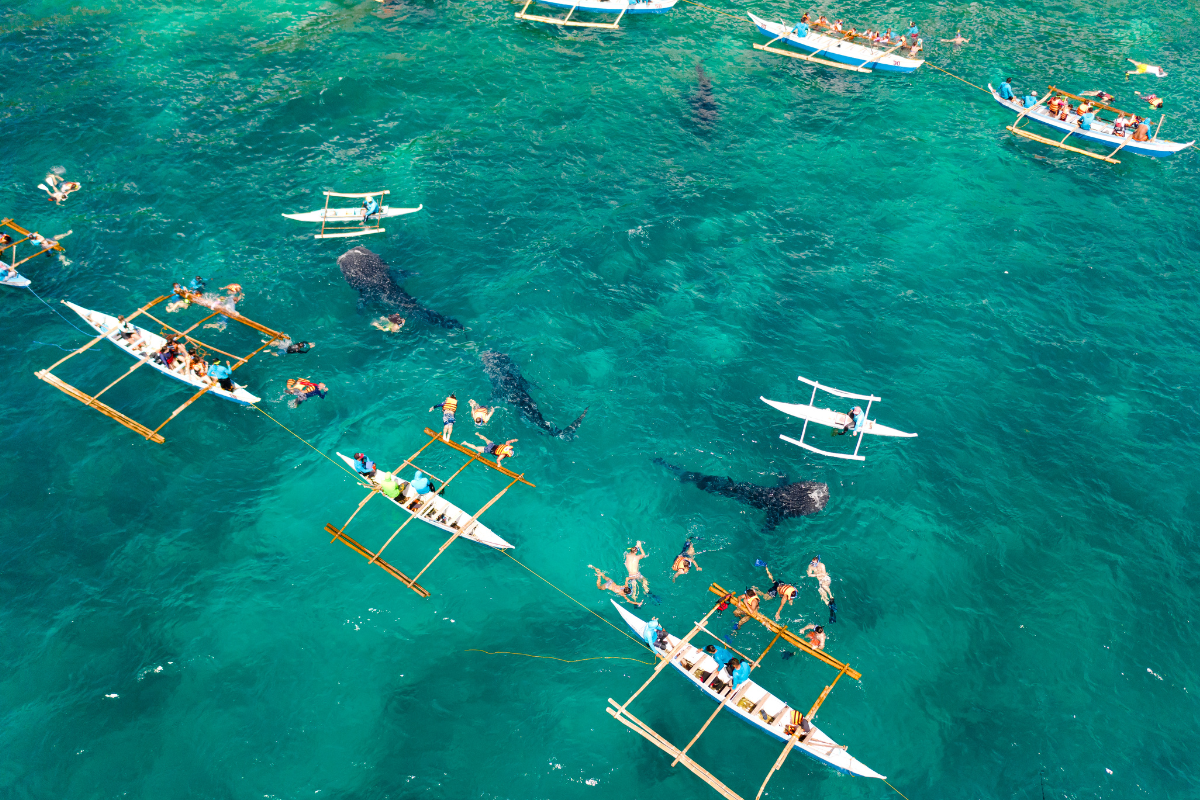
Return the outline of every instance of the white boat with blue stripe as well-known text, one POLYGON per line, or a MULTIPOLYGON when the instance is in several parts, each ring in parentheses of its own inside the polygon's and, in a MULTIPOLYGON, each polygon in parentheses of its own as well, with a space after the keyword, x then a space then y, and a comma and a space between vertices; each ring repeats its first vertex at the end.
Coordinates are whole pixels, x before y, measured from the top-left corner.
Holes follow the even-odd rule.
POLYGON ((772 39, 766 44, 753 44, 755 49, 856 72, 867 73, 877 72, 912 73, 923 64, 923 60, 899 55, 903 40, 883 48, 858 43, 847 39, 839 32, 822 33, 810 28, 807 34, 801 38, 794 30, 795 26, 782 22, 774 23, 748 12, 748 16, 759 32, 772 39), (802 52, 794 52, 773 47, 776 41, 802 52))
POLYGON ((661 14, 670 11, 679 0, 535 0, 539 5, 569 10, 565 18, 556 18, 526 13, 534 0, 526 0, 522 10, 514 14, 517 20, 545 23, 562 27, 577 27, 614 30, 618 28, 620 20, 627 14, 661 14), (616 14, 616 20, 610 23, 583 21, 572 18, 577 11, 609 15, 616 14))

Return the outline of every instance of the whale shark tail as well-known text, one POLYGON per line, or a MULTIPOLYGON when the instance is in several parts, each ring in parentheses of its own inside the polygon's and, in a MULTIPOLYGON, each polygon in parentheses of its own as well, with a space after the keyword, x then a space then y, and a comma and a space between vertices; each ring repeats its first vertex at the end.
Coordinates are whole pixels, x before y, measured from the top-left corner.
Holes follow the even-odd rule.
POLYGON ((671 464, 665 461, 664 459, 655 457, 651 462, 655 464, 677 473, 681 473, 684 471, 679 467, 671 464))
POLYGON ((586 416, 591 407, 589 405, 580 415, 575 421, 557 434, 558 438, 569 440, 573 438, 578 428, 586 416))

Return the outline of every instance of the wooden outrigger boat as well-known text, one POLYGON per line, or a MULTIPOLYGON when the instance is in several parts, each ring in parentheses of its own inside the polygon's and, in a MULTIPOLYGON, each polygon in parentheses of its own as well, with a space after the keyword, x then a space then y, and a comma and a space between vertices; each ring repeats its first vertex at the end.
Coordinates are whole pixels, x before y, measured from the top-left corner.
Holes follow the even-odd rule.
POLYGON ((16 271, 18 267, 38 256, 52 251, 65 252, 65 248, 57 241, 53 239, 46 239, 42 241, 53 242, 51 247, 36 247, 35 252, 19 260, 17 256, 18 246, 28 241, 32 241, 37 234, 24 228, 17 224, 10 218, 0 219, 0 228, 8 228, 19 234, 20 238, 16 239, 0 248, 0 285, 18 288, 24 288, 30 286, 31 282, 29 278, 16 271), (4 251, 11 249, 11 259, 9 263, 4 263, 4 251))
POLYGON ((858 681, 861 674, 763 615, 742 605, 739 599, 715 583, 708 590, 721 599, 684 637, 657 635, 658 627, 646 622, 613 602, 624 621, 649 645, 660 660, 649 679, 621 705, 609 697, 608 713, 673 757, 672 766, 681 763, 728 800, 741 800, 740 796, 686 754, 722 709, 728 711, 747 723, 786 744, 760 787, 756 799, 761 798, 769 781, 794 749, 843 773, 882 780, 887 779, 849 755, 844 745, 837 744, 811 722, 837 682, 845 674, 858 681), (727 670, 719 671, 713 658, 690 642, 701 632, 713 637, 721 647, 736 653, 753 671, 780 638, 802 651, 838 669, 837 676, 824 689, 807 713, 802 713, 749 678, 733 689, 727 670), (629 705, 661 672, 669 664, 718 706, 702 727, 681 750, 628 711, 629 705), (757 659, 745 655, 711 632, 705 625, 713 613, 727 603, 733 603, 773 633, 774 637, 757 659))
POLYGON ((754 49, 859 73, 884 72, 911 73, 923 64, 924 60, 905 57, 896 53, 903 45, 903 37, 900 43, 888 48, 881 48, 848 40, 838 33, 823 33, 811 28, 805 37, 799 37, 792 31, 794 26, 783 23, 772 23, 749 12, 748 16, 759 32, 772 39, 766 44, 753 44, 754 49), (781 42, 801 52, 771 47, 777 42, 781 42))
POLYGON ((337 453, 364 483, 372 489, 342 526, 325 525, 324 530, 334 537, 331 541, 340 541, 402 582, 421 597, 428 598, 431 593, 416 582, 459 536, 502 551, 514 547, 477 520, 517 482, 533 487, 524 477, 455 442, 443 439, 440 432, 425 428, 423 433, 431 439, 389 474, 397 477, 404 468, 413 467, 440 484, 434 492, 420 496, 408 481, 398 481, 402 494, 392 502, 408 514, 408 518, 395 530, 377 551, 372 551, 345 533, 347 527, 373 496, 382 493, 382 474, 378 472, 374 480, 366 478, 353 469, 353 460, 337 453), (404 528, 415 519, 419 519, 452 534, 418 573, 411 578, 381 557, 384 551, 404 528), (469 466, 476 461, 511 478, 511 482, 472 515, 445 500, 443 493, 446 487, 469 466), (447 479, 441 480, 428 470, 415 464, 415 459, 435 441, 471 457, 447 479))
POLYGON ((178 330, 153 316, 149 310, 174 295, 161 296, 125 317, 139 338, 132 342, 117 333, 118 320, 112 316, 63 301, 101 335, 46 368, 35 373, 37 377, 77 400, 126 426, 151 441, 161 443, 165 441, 158 431, 201 396, 210 393, 240 405, 252 406, 261 399, 247 392, 244 386, 234 383, 231 391, 223 390, 218 381, 168 368, 153 357, 167 341, 160 335, 132 324, 133 320, 143 315, 157 323, 165 330, 173 332, 180 343, 190 344, 209 353, 218 353, 232 360, 231 371, 237 370, 268 346, 289 338, 286 334, 272 330, 233 311, 203 305, 201 296, 178 288, 174 294, 197 303, 211 312, 185 330, 178 330), (151 429, 100 401, 100 396, 138 369, 147 365, 165 375, 199 390, 155 428, 151 429), (94 395, 90 395, 60 379, 52 371, 66 361, 106 339, 138 362, 94 395), (264 343, 248 355, 240 357, 197 339, 189 334, 205 322, 219 314, 269 336, 264 343))
POLYGON ((342 238, 381 233, 387 231, 382 226, 383 219, 415 213, 423 209, 423 204, 413 208, 402 208, 383 205, 383 196, 391 193, 388 189, 376 192, 356 193, 323 192, 326 197, 325 207, 314 211, 292 214, 281 214, 285 218, 306 222, 320 222, 322 227, 316 238, 342 238), (346 208, 328 208, 329 197, 362 198, 377 198, 378 210, 364 218, 364 210, 361 206, 346 208), (338 224, 344 227, 333 227, 338 224))
POLYGON ((531 14, 527 13, 530 6, 535 0, 527 0, 521 10, 514 15, 517 20, 543 23, 564 27, 574 27, 615 30, 619 27, 620 20, 627 14, 659 14, 669 12, 679 0, 536 0, 539 5, 569 10, 565 18, 556 18, 531 14), (581 21, 572 18, 576 11, 604 14, 617 14, 615 21, 608 23, 581 21))
POLYGON ((819 408, 813 405, 817 391, 821 390, 839 397, 868 401, 863 413, 867 419, 857 433, 891 437, 914 438, 919 434, 905 432, 886 426, 881 425, 869 418, 871 403, 881 401, 881 397, 850 393, 822 385, 799 375, 798 380, 814 386, 809 404, 789 404, 771 400, 760 396, 763 402, 785 413, 805 420, 800 439, 796 440, 781 434, 780 439, 822 455, 850 460, 865 461, 865 456, 859 456, 858 452, 862 442, 862 436, 858 435, 854 454, 835 453, 819 449, 804 442, 804 436, 809 422, 834 428, 844 428, 852 421, 848 413, 834 411, 828 408, 819 408))
POLYGON ((1168 157, 1194 145, 1195 141, 1181 143, 1158 139, 1158 133, 1166 116, 1161 117, 1152 138, 1143 142, 1133 141, 1133 129, 1127 127, 1123 135, 1115 135, 1112 122, 1095 118, 1089 131, 1079 127, 1080 115, 1070 112, 1065 121, 1050 113, 1043 103, 1055 95, 1087 102, 1096 108, 1109 110, 1119 115, 1133 118, 1132 114, 1094 100, 1069 93, 1050 86, 1048 92, 1030 108, 1002 98, 997 90, 988 83, 988 88, 997 103, 1018 114, 1017 119, 1005 129, 1017 136, 1114 164, 1121 162, 1114 157, 1121 151, 1158 158, 1168 157), (1024 120, 1030 120, 1065 134, 1060 140, 1042 137, 1018 126, 1024 120), (1071 136, 1114 148, 1105 155, 1064 144, 1071 136))

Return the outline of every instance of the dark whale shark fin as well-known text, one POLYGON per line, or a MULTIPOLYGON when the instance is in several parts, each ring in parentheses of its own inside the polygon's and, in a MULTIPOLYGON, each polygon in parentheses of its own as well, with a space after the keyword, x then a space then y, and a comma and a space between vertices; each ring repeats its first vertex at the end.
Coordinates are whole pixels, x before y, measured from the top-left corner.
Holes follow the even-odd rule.
POLYGON ((578 428, 586 416, 591 407, 589 405, 573 423, 556 435, 560 438, 567 440, 573 438, 578 428))
POLYGON ((782 519, 782 515, 778 509, 774 507, 771 507, 766 510, 766 519, 764 525, 765 532, 772 532, 782 519))

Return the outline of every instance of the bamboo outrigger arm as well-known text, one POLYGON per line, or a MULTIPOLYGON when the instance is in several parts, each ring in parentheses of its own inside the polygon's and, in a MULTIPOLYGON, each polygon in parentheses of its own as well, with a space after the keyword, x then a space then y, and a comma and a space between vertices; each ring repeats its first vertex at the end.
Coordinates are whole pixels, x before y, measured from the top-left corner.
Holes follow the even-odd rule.
POLYGON ((204 307, 208 307, 220 314, 260 332, 270 336, 272 341, 290 338, 287 334, 271 329, 236 312, 225 309, 219 306, 211 307, 202 302, 202 296, 181 287, 174 293, 182 298, 188 300, 204 307))
POLYGON ((855 680, 861 680, 861 673, 853 669, 847 664, 838 660, 823 650, 816 649, 783 626, 766 617, 757 611, 750 610, 739 601, 736 593, 729 592, 714 583, 709 586, 709 591, 723 598, 729 596, 731 602, 737 605, 741 610, 762 624, 778 636, 802 651, 825 663, 844 671, 844 673, 855 680))
POLYGON ((575 27, 612 30, 618 29, 620 20, 628 8, 622 8, 615 21, 611 23, 585 22, 571 19, 578 6, 572 6, 566 17, 561 19, 538 15, 528 14, 527 10, 534 0, 527 0, 521 11, 515 13, 515 19, 527 21, 538 22, 565 27, 575 27))
POLYGON ((433 430, 427 427, 423 430, 426 435, 439 439, 446 445, 467 455, 471 455, 478 456, 475 460, 512 478, 517 478, 522 483, 535 489, 535 485, 523 478, 523 473, 520 475, 488 459, 481 457, 477 452, 470 449, 451 440, 442 439, 441 433, 433 430))

